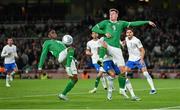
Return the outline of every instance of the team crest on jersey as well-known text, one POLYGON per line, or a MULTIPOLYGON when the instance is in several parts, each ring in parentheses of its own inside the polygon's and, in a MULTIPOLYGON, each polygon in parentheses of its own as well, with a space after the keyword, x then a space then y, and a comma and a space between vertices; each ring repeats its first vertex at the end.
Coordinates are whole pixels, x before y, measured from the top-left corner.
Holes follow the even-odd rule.
POLYGON ((112 27, 113 30, 116 30, 116 26, 114 24, 112 27))

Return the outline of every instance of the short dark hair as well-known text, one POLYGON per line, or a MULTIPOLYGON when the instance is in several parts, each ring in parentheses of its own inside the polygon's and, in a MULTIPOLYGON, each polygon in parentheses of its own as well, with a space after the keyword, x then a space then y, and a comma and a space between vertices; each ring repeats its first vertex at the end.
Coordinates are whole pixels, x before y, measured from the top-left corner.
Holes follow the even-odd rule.
POLYGON ((115 8, 111 8, 109 11, 109 13, 113 11, 115 11, 118 15, 119 13, 120 12, 116 9, 115 8))
POLYGON ((14 39, 10 36, 9 37, 8 36, 6 40, 10 39, 14 39))
POLYGON ((134 32, 134 29, 130 27, 129 27, 124 30, 128 31, 126 30, 132 30, 130 31, 134 32))
POLYGON ((50 32, 54 30, 55 29, 49 28, 47 32, 47 36, 48 36, 50 32))

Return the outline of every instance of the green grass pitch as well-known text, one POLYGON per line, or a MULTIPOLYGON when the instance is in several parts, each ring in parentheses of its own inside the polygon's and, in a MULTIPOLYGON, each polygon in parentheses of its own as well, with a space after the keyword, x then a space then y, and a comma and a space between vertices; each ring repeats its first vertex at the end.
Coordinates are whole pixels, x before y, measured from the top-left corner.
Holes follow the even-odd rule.
POLYGON ((116 89, 113 93, 113 98, 110 102, 106 98, 106 91, 102 88, 102 84, 100 83, 99 87, 97 92, 93 94, 89 94, 88 91, 93 88, 95 79, 85 80, 80 80, 77 84, 68 95, 69 101, 63 101, 58 99, 57 96, 65 87, 68 81, 67 79, 35 80, 19 80, 15 79, 12 84, 12 87, 9 88, 5 87, 5 80, 0 79, 0 109, 161 109, 166 109, 171 108, 180 109, 180 80, 176 79, 155 79, 154 82, 157 89, 157 94, 151 96, 149 93, 150 88, 145 79, 131 79, 132 84, 136 95, 143 99, 140 101, 134 101, 122 99, 124 98, 118 94, 118 87, 117 78, 114 83, 116 89))

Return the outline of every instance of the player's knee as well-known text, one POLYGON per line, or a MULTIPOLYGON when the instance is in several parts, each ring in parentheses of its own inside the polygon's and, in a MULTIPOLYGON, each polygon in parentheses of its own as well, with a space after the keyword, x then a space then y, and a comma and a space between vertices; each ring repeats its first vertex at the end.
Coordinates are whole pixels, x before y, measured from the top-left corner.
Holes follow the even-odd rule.
POLYGON ((108 72, 109 76, 112 76, 110 77, 115 78, 115 72, 113 70, 109 70, 108 72))
POLYGON ((119 73, 119 77, 125 77, 125 73, 121 73, 120 75, 119 73))
POLYGON ((97 77, 102 77, 102 74, 104 73, 100 72, 97 74, 97 77))
POLYGON ((107 77, 111 80, 112 80, 116 77, 112 76, 107 77))
POLYGON ((73 52, 74 54, 75 49, 73 47, 69 47, 68 50, 68 52, 73 52))
POLYGON ((121 73, 125 73, 126 71, 126 70, 125 66, 121 66, 119 67, 121 71, 121 73))
POLYGON ((75 82, 75 84, 78 80, 78 76, 76 75, 75 75, 74 74, 73 79, 75 82))

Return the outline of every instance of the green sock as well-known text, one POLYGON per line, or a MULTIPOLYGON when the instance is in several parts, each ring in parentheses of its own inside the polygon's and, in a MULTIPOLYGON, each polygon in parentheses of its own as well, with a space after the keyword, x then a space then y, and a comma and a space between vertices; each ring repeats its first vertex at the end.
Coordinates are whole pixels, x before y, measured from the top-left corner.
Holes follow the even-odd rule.
POLYGON ((76 80, 72 80, 72 78, 69 83, 68 83, 66 87, 62 93, 64 95, 65 95, 73 88, 77 81, 76 80))
POLYGON ((103 47, 100 47, 98 51, 98 54, 100 58, 104 58, 105 54, 106 56, 107 50, 107 49, 103 47))
POLYGON ((125 87, 126 79, 123 73, 123 76, 122 73, 121 73, 118 78, 119 86, 120 88, 124 89, 125 87))
POLYGON ((100 78, 101 77, 97 77, 95 83, 95 87, 97 88, 99 84, 100 78))

